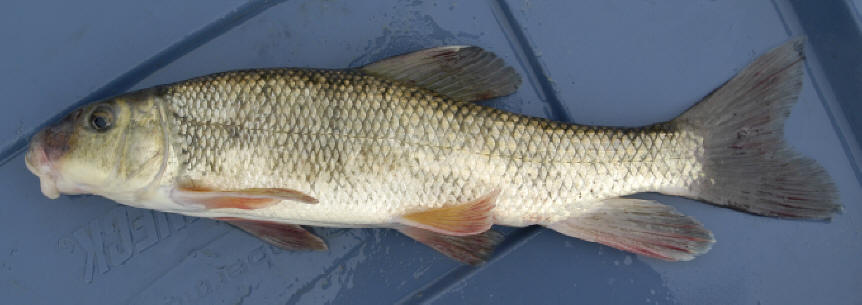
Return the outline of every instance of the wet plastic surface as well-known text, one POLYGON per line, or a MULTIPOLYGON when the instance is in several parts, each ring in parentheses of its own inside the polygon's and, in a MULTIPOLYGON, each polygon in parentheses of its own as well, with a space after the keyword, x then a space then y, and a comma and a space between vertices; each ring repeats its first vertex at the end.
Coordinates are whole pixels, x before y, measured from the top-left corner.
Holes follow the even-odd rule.
POLYGON ((398 2, 308 1, 209 1, 151 4, 109 2, 69 5, 55 0, 56 13, 48 16, 35 2, 4 9, 0 36, 15 43, 1 51, 0 87, 5 94, 0 131, 4 199, 0 211, 0 299, 9 304, 293 304, 481 303, 764 304, 856 304, 862 302, 862 213, 855 136, 829 81, 830 70, 821 68, 810 44, 804 90, 785 128, 789 143, 804 154, 820 161, 838 185, 845 211, 829 223, 784 221, 747 215, 694 201, 651 194, 637 196, 660 200, 701 221, 719 240, 710 252, 688 263, 665 263, 566 237, 542 228, 504 229, 509 236, 489 263, 477 268, 462 266, 391 230, 315 229, 330 245, 330 252, 281 252, 236 229, 217 222, 125 207, 95 196, 78 196, 49 200, 41 195, 37 178, 26 171, 21 151, 32 132, 70 107, 118 93, 223 70, 271 66, 355 67, 396 54, 444 44, 473 44, 495 52, 522 74, 525 81, 518 93, 487 104, 520 113, 588 124, 639 125, 670 119, 732 76, 751 60, 790 37, 818 30, 799 23, 791 4, 780 1, 573 1, 568 3, 531 1, 422 1, 398 2))

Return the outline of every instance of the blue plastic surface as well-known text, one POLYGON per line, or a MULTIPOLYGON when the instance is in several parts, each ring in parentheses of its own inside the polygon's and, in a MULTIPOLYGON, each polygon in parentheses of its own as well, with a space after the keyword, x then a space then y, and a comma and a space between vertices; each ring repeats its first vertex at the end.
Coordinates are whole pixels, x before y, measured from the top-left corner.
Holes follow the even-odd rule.
POLYGON ((390 303, 479 304, 585 303, 652 304, 859 304, 862 300, 862 212, 855 137, 862 131, 853 129, 841 105, 847 102, 833 92, 830 68, 823 68, 811 44, 802 94, 785 128, 789 144, 822 164, 836 181, 845 210, 830 222, 787 221, 758 217, 683 199, 645 193, 638 197, 660 200, 697 219, 714 232, 718 241, 709 253, 686 263, 665 263, 567 237, 542 228, 502 229, 508 236, 490 262, 478 268, 463 266, 389 229, 313 229, 329 243, 329 252, 287 252, 278 250, 238 230, 217 222, 125 207, 95 196, 76 196, 50 200, 41 195, 37 178, 25 170, 22 149, 33 132, 72 106, 126 91, 229 69, 278 66, 355 67, 392 55, 444 44, 473 44, 495 52, 523 76, 525 83, 517 93, 486 104, 525 114, 589 124, 640 125, 670 119, 718 86, 759 55, 795 35, 816 34, 817 28, 800 22, 790 1, 693 1, 689 0, 645 1, 595 0, 573 1, 307 1, 161 1, 157 2, 105 1, 72 4, 51 0, 51 12, 36 3, 13 3, 0 12, 0 37, 9 42, 0 51, 0 86, 7 107, 0 114, 0 175, 5 196, 0 213, 0 302, 6 304, 386 304, 390 303))

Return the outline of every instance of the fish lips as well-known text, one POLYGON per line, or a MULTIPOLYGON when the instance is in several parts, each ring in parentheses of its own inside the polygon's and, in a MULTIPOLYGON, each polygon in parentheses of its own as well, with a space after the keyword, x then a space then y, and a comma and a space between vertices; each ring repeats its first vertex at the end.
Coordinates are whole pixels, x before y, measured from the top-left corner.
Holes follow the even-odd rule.
MULTIPOLYGON (((61 178, 56 166, 57 161, 69 150, 71 136, 73 129, 73 120, 81 114, 77 111, 66 117, 62 122, 44 129, 35 135, 31 140, 25 159, 26 166, 32 173, 40 178, 41 191, 47 197, 51 199, 57 199, 61 192, 58 182, 61 178)), ((66 193, 77 192, 74 190, 68 190, 66 193)))
POLYGON ((41 190, 44 195, 51 199, 55 199, 59 197, 59 191, 56 182, 56 172, 51 161, 48 158, 43 147, 42 141, 40 139, 44 138, 44 132, 40 132, 31 141, 30 145, 25 157, 26 166, 30 172, 39 177, 40 181, 41 190))

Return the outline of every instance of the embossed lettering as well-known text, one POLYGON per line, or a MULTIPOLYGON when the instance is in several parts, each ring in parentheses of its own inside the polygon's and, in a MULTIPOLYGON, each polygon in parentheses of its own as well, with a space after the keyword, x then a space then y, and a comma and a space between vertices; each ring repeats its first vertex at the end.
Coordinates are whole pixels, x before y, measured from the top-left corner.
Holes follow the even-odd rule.
POLYGON ((106 273, 109 268, 103 249, 103 239, 98 219, 94 219, 88 223, 88 225, 80 228, 73 233, 74 238, 77 242, 77 245, 81 248, 84 255, 84 268, 83 277, 85 282, 90 283, 93 281, 95 272, 106 273))
POLYGON ((172 231, 171 226, 168 220, 168 213, 158 212, 153 211, 152 213, 155 221, 158 234, 159 238, 162 239, 166 238, 171 235, 172 231))
POLYGON ((156 243, 159 240, 156 232, 156 225, 153 213, 151 211, 139 209, 128 209, 128 215, 131 229, 132 237, 134 241, 136 253, 140 253, 156 243))
POLYGON ((111 211, 107 220, 103 225, 104 229, 103 234, 105 235, 104 242, 104 247, 109 263, 113 266, 118 266, 128 260, 133 255, 133 248, 128 218, 126 214, 126 208, 122 207, 118 207, 111 211))
POLYGON ((73 232, 71 236, 61 238, 58 242, 59 248, 73 255, 80 249, 84 259, 83 280, 88 283, 92 283, 96 274, 105 273, 131 259, 136 254, 146 250, 172 234, 187 228, 189 224, 197 222, 200 218, 138 209, 123 206, 119 206, 102 217, 92 220, 86 225, 73 232))
POLYGON ((172 231, 176 232, 182 229, 186 226, 187 222, 187 221, 183 215, 177 214, 169 213, 165 215, 167 215, 168 221, 172 230, 172 231))

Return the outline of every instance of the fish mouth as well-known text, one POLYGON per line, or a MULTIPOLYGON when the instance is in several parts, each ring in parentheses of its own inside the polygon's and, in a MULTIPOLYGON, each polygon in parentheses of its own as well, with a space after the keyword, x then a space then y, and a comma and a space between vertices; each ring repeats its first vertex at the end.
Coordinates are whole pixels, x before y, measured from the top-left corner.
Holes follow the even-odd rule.
POLYGON ((40 181, 41 192, 47 197, 51 199, 57 199, 60 194, 57 184, 58 176, 52 161, 48 158, 44 148, 43 141, 46 132, 42 131, 33 137, 25 157, 26 166, 30 172, 39 177, 40 181))

